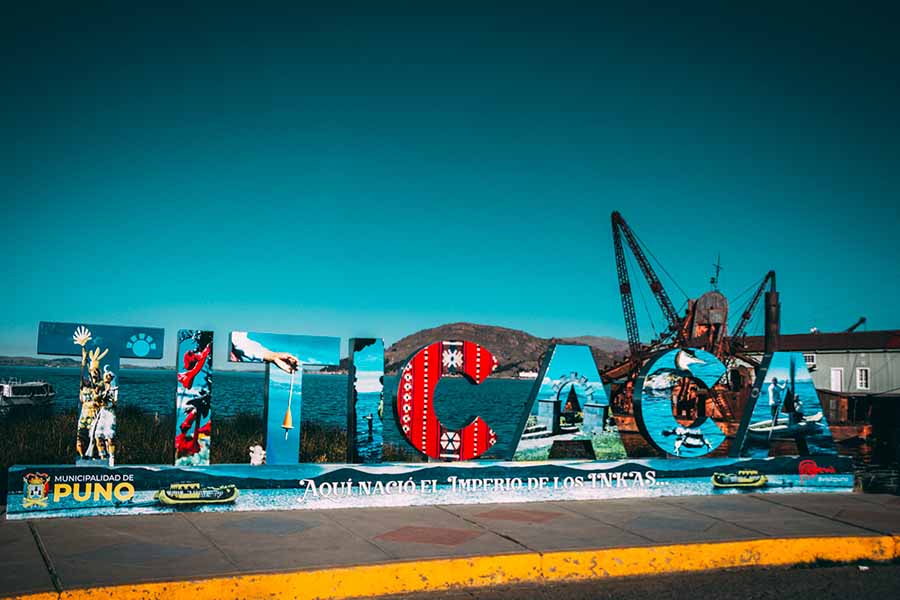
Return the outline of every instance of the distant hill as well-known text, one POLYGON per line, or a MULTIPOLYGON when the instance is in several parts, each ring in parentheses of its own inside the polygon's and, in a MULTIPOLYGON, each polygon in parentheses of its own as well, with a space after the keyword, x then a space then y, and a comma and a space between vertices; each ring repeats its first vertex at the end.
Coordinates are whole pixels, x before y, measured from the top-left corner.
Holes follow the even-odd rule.
MULTIPOLYGON (((0 366, 23 367, 44 367, 67 368, 76 368, 80 367, 80 359, 70 358, 44 358, 13 356, 0 356, 0 366)), ((174 370, 174 366, 144 365, 138 365, 126 363, 122 363, 120 368, 128 369, 174 370)))
POLYGON ((615 354, 619 358, 623 357, 629 352, 629 345, 627 341, 605 336, 580 336, 572 338, 566 338, 569 343, 585 344, 598 349, 615 354))
POLYGON ((61 367, 78 367, 80 364, 80 360, 69 358, 57 358, 49 359, 28 357, 16 356, 0 356, 0 366, 38 366, 61 367))
POLYGON ((385 350, 385 371, 391 374, 395 373, 412 353, 427 344, 442 340, 469 340, 482 345, 492 352, 498 361, 497 376, 515 377, 519 371, 538 371, 542 357, 552 342, 589 345, 599 369, 620 359, 627 353, 628 343, 614 338, 591 336, 583 336, 571 338, 540 338, 523 331, 501 327, 460 322, 423 330, 402 338, 385 350))

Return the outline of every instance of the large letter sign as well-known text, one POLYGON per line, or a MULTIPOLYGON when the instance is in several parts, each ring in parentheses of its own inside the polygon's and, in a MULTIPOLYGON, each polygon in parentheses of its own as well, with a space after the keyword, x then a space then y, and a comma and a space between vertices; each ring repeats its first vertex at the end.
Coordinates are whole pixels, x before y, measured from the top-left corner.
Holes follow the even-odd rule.
POLYGON ((264 419, 266 423, 266 463, 287 465, 299 463, 302 391, 302 369, 304 365, 338 365, 340 357, 340 338, 328 337, 248 332, 231 332, 230 362, 266 362, 266 398, 264 419), (273 362, 277 368, 271 369, 273 362))
POLYGON ((118 401, 118 375, 120 358, 141 359, 161 359, 163 350, 164 330, 155 328, 95 325, 59 322, 41 322, 39 326, 38 343, 38 354, 77 356, 81 359, 80 367, 79 400, 80 411, 77 426, 76 450, 78 455, 78 461, 98 459, 113 465, 115 461, 116 409, 118 401))
MULTIPOLYGON (((175 465, 113 465, 118 357, 159 358, 162 354, 162 330, 59 323, 41 323, 38 352, 81 357, 80 409, 77 465, 15 465, 9 468, 6 519, 197 510, 212 511, 408 506, 689 495, 747 490, 756 493, 800 491, 849 492, 854 486, 853 457, 839 455, 812 380, 801 353, 765 354, 751 386, 728 389, 721 383, 727 367, 714 355, 701 349, 671 347, 649 355, 634 384, 633 413, 611 415, 611 409, 630 408, 631 401, 611 406, 590 346, 554 343, 544 354, 536 381, 492 381, 475 390, 498 368, 496 357, 472 341, 438 341, 421 347, 399 368, 396 399, 384 407, 385 353, 382 339, 350 338, 346 374, 332 372, 308 378, 307 402, 315 401, 313 420, 323 424, 323 435, 304 443, 302 456, 326 456, 327 463, 300 464, 303 366, 340 364, 340 338, 246 332, 230 333, 230 361, 266 363, 264 427, 266 452, 241 435, 228 444, 247 447, 249 464, 210 464, 210 428, 213 331, 178 330, 175 465), (396 435, 386 411, 406 441, 430 460, 405 463, 383 462, 386 454, 401 454, 385 441, 396 435), (645 440, 629 458, 622 438, 630 444, 639 437, 645 440), (738 430, 730 446, 725 434, 738 430), (346 422, 346 433, 332 424, 346 422)), ((50 388, 51 383, 3 384, 3 398, 28 400, 29 390, 50 388)), ((157 432, 152 412, 134 412, 127 416, 157 432)), ((232 404, 244 398, 240 389, 232 391, 232 404)))
POLYGON ((706 401, 711 389, 727 371, 725 365, 711 353, 701 350, 688 348, 670 350, 651 359, 642 370, 635 387, 636 391, 634 405, 637 424, 645 438, 658 450, 674 456, 695 457, 709 454, 725 441, 725 433, 705 413, 706 401), (676 420, 675 414, 690 415, 691 422, 685 423, 676 420))
POLYGON ((785 352, 775 352, 769 357, 765 357, 760 367, 758 376, 751 393, 751 400, 745 410, 736 443, 733 447, 731 454, 736 457, 735 448, 741 448, 740 456, 757 458, 769 456, 771 446, 781 446, 781 454, 792 450, 802 455, 836 455, 837 450, 811 376, 801 353, 785 352), (785 449, 784 444, 797 447, 785 449))
POLYGON ((183 329, 178 331, 178 337, 176 361, 177 377, 176 403, 175 465, 181 466, 202 465, 211 464, 209 459, 211 440, 211 381, 213 338, 213 332, 196 330, 183 329))
POLYGON ((396 414, 402 433, 416 449, 433 459, 471 460, 480 456, 496 443, 497 439, 494 432, 482 418, 476 417, 458 431, 451 430, 441 425, 434 408, 434 391, 443 375, 462 374, 471 384, 479 385, 496 369, 497 361, 489 351, 477 344, 467 341, 441 341, 425 346, 412 356, 402 369, 397 393, 396 414))

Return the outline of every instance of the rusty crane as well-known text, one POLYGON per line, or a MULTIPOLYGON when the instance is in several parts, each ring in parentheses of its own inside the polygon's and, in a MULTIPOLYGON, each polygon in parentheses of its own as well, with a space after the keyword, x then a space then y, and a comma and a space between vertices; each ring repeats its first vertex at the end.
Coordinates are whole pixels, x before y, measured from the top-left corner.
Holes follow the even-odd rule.
POLYGON ((711 411, 720 420, 733 421, 747 399, 755 361, 744 355, 743 339, 761 298, 765 295, 766 340, 771 340, 771 349, 777 347, 779 307, 774 270, 767 273, 744 308, 731 336, 728 335, 729 300, 718 290, 718 273, 722 266, 717 262, 711 290, 694 299, 688 299, 684 313, 679 313, 646 254, 640 240, 619 212, 613 212, 611 218, 618 283, 628 339, 629 353, 622 361, 603 370, 603 378, 612 385, 614 411, 618 407, 619 417, 631 412, 631 395, 638 372, 649 357, 659 351, 679 347, 691 347, 703 349, 715 355, 729 367, 729 379, 709 395, 710 408, 696 407, 694 417, 711 411), (641 342, 631 276, 629 272, 626 249, 630 251, 663 316, 664 328, 647 344, 641 342))

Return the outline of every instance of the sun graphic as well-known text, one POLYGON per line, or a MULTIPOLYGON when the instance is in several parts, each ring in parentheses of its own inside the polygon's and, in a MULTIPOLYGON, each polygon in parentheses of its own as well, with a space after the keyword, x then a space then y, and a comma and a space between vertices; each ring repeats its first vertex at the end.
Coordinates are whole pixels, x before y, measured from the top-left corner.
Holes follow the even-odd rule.
POLYGON ((156 343, 152 336, 142 332, 140 332, 131 336, 126 346, 135 356, 142 357, 147 356, 151 351, 156 349, 157 347, 156 343))

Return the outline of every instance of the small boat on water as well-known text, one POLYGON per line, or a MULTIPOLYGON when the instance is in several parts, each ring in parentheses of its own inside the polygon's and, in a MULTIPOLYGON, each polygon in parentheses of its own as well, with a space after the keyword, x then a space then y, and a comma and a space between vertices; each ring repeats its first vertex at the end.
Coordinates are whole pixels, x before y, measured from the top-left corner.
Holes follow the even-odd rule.
POLYGON ((170 484, 168 489, 158 491, 153 497, 166 506, 185 505, 216 504, 233 503, 239 495, 239 489, 233 484, 203 487, 200 483, 192 482, 170 484))
POLYGON ((767 476, 755 470, 741 470, 736 473, 714 473, 711 478, 713 486, 717 488, 757 488, 765 486, 768 482, 767 476))
POLYGON ((0 415, 7 414, 14 409, 23 410, 35 407, 48 407, 53 403, 56 394, 55 390, 51 384, 43 381, 22 382, 16 378, 0 381, 0 415))
POLYGON ((771 419, 751 424, 748 429, 748 435, 758 438, 768 438, 791 437, 797 434, 805 434, 818 431, 821 426, 821 422, 823 418, 823 413, 819 412, 803 418, 799 421, 791 424, 788 419, 776 419, 774 427, 771 419))

